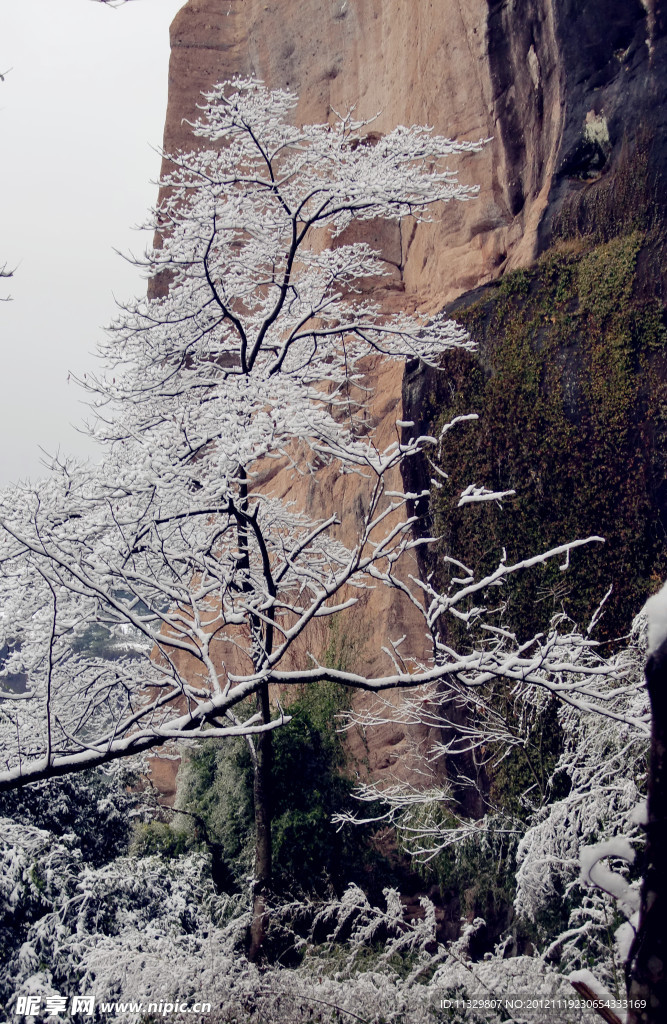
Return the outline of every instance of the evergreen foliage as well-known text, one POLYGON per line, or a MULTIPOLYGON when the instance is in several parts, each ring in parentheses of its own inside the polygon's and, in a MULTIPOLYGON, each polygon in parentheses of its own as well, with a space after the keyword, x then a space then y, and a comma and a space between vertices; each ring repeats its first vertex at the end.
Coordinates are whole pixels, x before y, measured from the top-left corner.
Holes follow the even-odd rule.
MULTIPOLYGON (((331 891, 341 893, 349 882, 356 882, 377 896, 392 877, 392 867, 369 844, 372 830, 332 824, 334 814, 351 810, 354 805, 351 773, 337 729, 339 715, 349 699, 344 689, 331 682, 307 688, 289 705, 290 725, 274 736, 272 768, 272 840, 277 892, 321 894, 331 891)), ((187 829, 191 842, 218 851, 236 887, 241 889, 252 870, 254 831, 252 791, 252 761, 247 743, 241 739, 222 743, 212 740, 192 748, 180 772, 177 807, 185 817, 176 814, 171 832, 187 829)))
POLYGON ((110 776, 94 769, 84 773, 40 782, 21 789, 0 794, 0 816, 10 818, 20 824, 50 831, 59 836, 69 835, 71 844, 80 850, 83 861, 94 867, 99 867, 127 851, 133 828, 132 816, 137 810, 141 801, 140 793, 130 788, 137 785, 138 777, 129 770, 121 770, 110 776))

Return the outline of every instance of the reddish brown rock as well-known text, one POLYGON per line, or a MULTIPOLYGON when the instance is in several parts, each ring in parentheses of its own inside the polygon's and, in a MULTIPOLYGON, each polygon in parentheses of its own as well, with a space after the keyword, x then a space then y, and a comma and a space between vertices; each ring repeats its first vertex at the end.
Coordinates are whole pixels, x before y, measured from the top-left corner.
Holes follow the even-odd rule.
POLYGON ((484 153, 459 160, 461 180, 480 185, 476 201, 444 207, 427 226, 404 223, 399 237, 387 235, 387 257, 399 264, 407 294, 425 308, 440 307, 456 296, 533 259, 566 192, 609 169, 623 144, 632 146, 641 132, 651 132, 657 163, 663 168, 666 124, 664 56, 665 0, 468 0, 240 0, 189 0, 174 19, 165 148, 169 150, 193 144, 187 122, 196 117, 200 91, 238 74, 260 76, 269 87, 289 88, 299 94, 297 117, 302 121, 325 121, 353 105, 362 119, 378 114, 376 128, 383 133, 398 124, 429 123, 438 133, 464 139, 491 138, 484 153), (591 144, 591 126, 610 136, 599 152, 591 144))
MULTIPOLYGON (((486 51, 486 3, 482 0, 461 4, 456 0, 305 0, 270 4, 258 0, 190 0, 172 23, 172 56, 165 146, 168 150, 191 145, 187 122, 195 116, 200 92, 216 82, 238 75, 258 74, 270 87, 287 87, 300 95, 297 116, 301 121, 323 122, 354 106, 362 119, 379 114, 375 127, 382 133, 401 123, 428 123, 441 134, 473 140, 494 135, 492 88, 486 51)), ((480 196, 473 204, 452 204, 435 215, 433 224, 417 226, 405 222, 398 238, 387 239, 387 257, 399 264, 406 287, 422 304, 436 306, 498 273, 498 267, 525 233, 526 213, 512 217, 505 198, 498 144, 494 143, 481 155, 459 161, 461 180, 480 184, 480 196)))

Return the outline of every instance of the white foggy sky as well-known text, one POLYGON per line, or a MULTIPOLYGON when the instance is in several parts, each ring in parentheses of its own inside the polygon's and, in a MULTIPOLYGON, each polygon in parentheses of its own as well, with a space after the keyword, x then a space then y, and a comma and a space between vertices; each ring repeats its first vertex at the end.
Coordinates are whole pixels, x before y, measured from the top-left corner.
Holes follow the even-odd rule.
POLYGON ((160 158, 151 148, 161 145, 166 104, 169 49, 168 25, 186 0, 136 0, 115 10, 88 0, 0 0, 0 73, 13 68, 0 85, 0 262, 17 269, 13 280, 0 282, 0 295, 12 294, 13 302, 0 302, 0 483, 43 474, 40 448, 85 456, 91 448, 75 428, 87 415, 79 388, 67 380, 70 369, 81 375, 96 364, 92 354, 102 326, 114 317, 114 296, 122 300, 145 291, 145 281, 112 250, 143 252, 149 236, 131 229, 144 220, 148 208, 155 200, 160 158))

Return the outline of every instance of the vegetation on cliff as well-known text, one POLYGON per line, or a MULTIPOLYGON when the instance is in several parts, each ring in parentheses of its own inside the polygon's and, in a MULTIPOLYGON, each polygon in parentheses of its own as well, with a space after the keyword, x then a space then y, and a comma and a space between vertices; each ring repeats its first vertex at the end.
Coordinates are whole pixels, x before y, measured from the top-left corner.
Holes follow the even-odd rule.
MULTIPOLYGON (((508 275, 471 302, 457 302, 454 313, 480 343, 479 356, 448 356, 442 385, 432 374, 429 402, 437 430, 454 415, 474 411, 480 418, 449 434, 440 464, 449 475, 431 495, 431 512, 440 554, 456 551, 465 563, 489 567, 503 546, 509 559, 527 547, 555 544, 569 537, 599 532, 606 545, 574 558, 566 575, 552 564, 510 585, 505 620, 525 637, 546 624, 553 613, 563 608, 575 621, 587 622, 601 597, 613 586, 600 624, 608 639, 626 633, 633 615, 667 570, 663 500, 667 430, 667 389, 663 373, 667 343, 662 303, 641 294, 637 264, 642 251, 643 234, 635 231, 598 245, 588 239, 563 242, 542 256, 533 267, 508 275), (517 492, 502 505, 457 509, 458 496, 471 478, 496 490, 517 492)), ((449 570, 437 555, 432 564, 441 578, 449 570)))

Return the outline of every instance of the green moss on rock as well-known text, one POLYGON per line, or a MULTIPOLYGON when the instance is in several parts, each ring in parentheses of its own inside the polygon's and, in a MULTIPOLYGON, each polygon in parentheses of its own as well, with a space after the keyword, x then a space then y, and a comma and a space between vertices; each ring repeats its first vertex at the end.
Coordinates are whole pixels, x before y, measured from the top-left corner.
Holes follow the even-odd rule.
MULTIPOLYGON (((667 340, 662 303, 638 286, 638 265, 646 235, 637 230, 599 244, 581 239, 547 252, 532 268, 511 274, 470 303, 459 304, 453 313, 479 343, 479 355, 450 354, 431 402, 441 424, 460 413, 478 412, 480 419, 451 431, 440 463, 450 476, 444 487, 432 494, 431 509, 441 553, 451 553, 479 571, 495 566, 504 547, 510 561, 576 538, 600 534, 606 542, 575 553, 566 573, 555 562, 523 577, 506 590, 506 620, 523 636, 545 626, 553 612, 563 609, 583 626, 611 583, 614 587, 602 625, 607 637, 623 633, 649 593, 651 581, 667 574, 664 509, 665 451, 667 420, 666 366, 667 340), (460 492, 473 481, 498 490, 514 489, 517 495, 500 506, 488 503, 456 508, 460 492)), ((446 569, 439 559, 435 568, 445 584, 446 569)))

